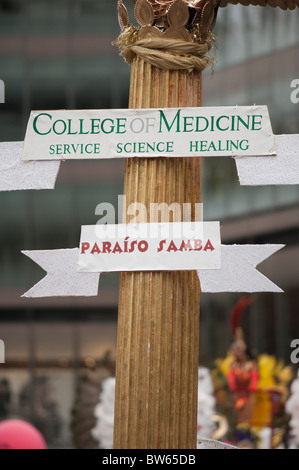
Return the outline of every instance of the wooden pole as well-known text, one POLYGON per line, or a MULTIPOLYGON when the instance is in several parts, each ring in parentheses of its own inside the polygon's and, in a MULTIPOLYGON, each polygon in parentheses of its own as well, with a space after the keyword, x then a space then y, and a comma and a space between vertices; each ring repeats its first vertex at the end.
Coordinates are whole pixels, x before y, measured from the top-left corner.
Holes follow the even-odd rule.
MULTIPOLYGON (((120 285, 117 341, 114 449, 196 449, 199 336, 199 306, 200 288, 196 271, 167 272, 150 272, 120 273, 120 285)), ((149 214, 150 203, 179 203, 182 209, 183 203, 192 203, 192 220, 195 220, 194 204, 200 202, 200 187, 201 163, 199 158, 132 158, 126 160, 124 191, 128 205, 136 201, 145 204, 149 214)), ((184 107, 201 106, 201 72, 194 72, 161 70, 135 57, 131 67, 129 108, 184 107)), ((167 221, 166 214, 162 214, 159 222, 167 221)), ((130 218, 125 215, 123 221, 128 223, 130 218)), ((170 222, 179 220, 170 218, 170 222)), ((148 218, 145 222, 153 221, 148 218)))

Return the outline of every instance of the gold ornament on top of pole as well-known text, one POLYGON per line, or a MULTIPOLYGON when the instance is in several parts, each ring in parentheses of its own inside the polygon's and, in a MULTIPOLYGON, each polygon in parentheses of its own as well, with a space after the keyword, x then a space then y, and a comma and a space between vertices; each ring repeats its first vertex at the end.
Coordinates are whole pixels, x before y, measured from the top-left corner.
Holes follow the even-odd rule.
POLYGON ((211 31, 215 22, 218 8, 214 6, 214 2, 201 6, 189 6, 185 0, 140 0, 132 1, 135 5, 134 10, 136 20, 140 28, 133 27, 129 22, 127 10, 122 0, 118 0, 119 23, 123 32, 116 42, 125 60, 130 64, 135 56, 141 57, 145 61, 158 68, 173 70, 195 70, 202 71, 209 65, 213 63, 213 58, 206 56, 215 40, 211 31))
MULTIPOLYGON (((195 449, 197 432, 197 398, 199 350, 199 305, 200 289, 197 273, 193 271, 170 271, 166 272, 128 272, 120 274, 120 285, 117 342, 115 407, 114 428, 114 449, 195 449)), ((209 54, 215 38, 212 32, 216 19, 218 8, 233 3, 278 6, 285 9, 299 5, 299 0, 231 0, 193 0, 133 0, 134 12, 138 27, 130 24, 127 10, 122 0, 118 0, 119 21, 122 31, 116 42, 123 57, 131 66, 129 108, 152 108, 201 106, 201 72, 213 63, 213 59, 209 54)), ((149 215, 151 203, 161 204, 161 210, 158 219, 144 218, 138 222, 181 222, 183 211, 170 213, 167 209, 176 202, 182 210, 185 203, 191 204, 191 220, 196 221, 195 204, 201 201, 201 158, 161 158, 131 158, 126 160, 124 190, 127 205, 124 209, 123 222, 130 223, 126 208, 133 203, 143 203, 149 215)))

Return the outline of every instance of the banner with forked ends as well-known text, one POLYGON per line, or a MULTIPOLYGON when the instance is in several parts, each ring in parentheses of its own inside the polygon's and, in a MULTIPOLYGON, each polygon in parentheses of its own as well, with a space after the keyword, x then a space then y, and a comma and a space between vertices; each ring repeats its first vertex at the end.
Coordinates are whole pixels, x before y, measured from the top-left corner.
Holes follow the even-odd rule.
POLYGON ((219 222, 199 222, 198 223, 148 224, 123 224, 111 226, 88 226, 82 227, 80 247, 66 250, 22 251, 43 268, 48 273, 42 280, 22 296, 26 297, 73 296, 97 296, 100 273, 105 272, 132 271, 156 271, 197 270, 202 292, 282 292, 282 290, 259 272, 255 267, 285 245, 221 245, 219 222))
MULTIPOLYGON (((265 156, 261 153, 257 156, 240 155, 236 153, 234 157, 237 169, 240 185, 248 185, 252 186, 267 185, 299 185, 299 134, 292 134, 274 136, 277 155, 265 156)), ((0 144, 0 191, 25 190, 54 189, 61 162, 60 160, 22 160, 24 142, 5 142, 0 144)), ((170 157, 173 155, 162 152, 159 156, 170 157)), ((200 153, 197 156, 205 156, 200 153)))

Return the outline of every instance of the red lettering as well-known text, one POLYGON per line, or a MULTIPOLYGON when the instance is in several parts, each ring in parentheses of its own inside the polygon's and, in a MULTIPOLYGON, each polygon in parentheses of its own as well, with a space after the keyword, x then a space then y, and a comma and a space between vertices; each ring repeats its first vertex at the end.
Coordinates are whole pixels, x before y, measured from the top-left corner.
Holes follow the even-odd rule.
POLYGON ((137 243, 137 241, 135 240, 131 243, 129 253, 133 252, 135 248, 135 246, 137 243))
POLYGON ((97 244, 98 243, 95 243, 91 251, 91 254, 98 253, 100 253, 101 252, 97 244))
POLYGON ((106 253, 110 253, 111 251, 111 243, 109 242, 103 242, 102 246, 103 245, 102 249, 103 247, 103 251, 101 252, 106 253))
POLYGON ((194 250, 200 251, 202 248, 202 240, 198 239, 195 239, 194 242, 194 250))
POLYGON ((176 251, 174 252, 178 251, 178 249, 173 241, 174 240, 172 240, 169 245, 168 249, 167 250, 168 252, 172 251, 176 251))
POLYGON ((147 251, 148 247, 148 242, 144 240, 143 240, 139 242, 138 245, 138 249, 140 252, 144 252, 147 251))
POLYGON ((128 241, 129 237, 126 237, 124 241, 124 252, 126 252, 127 254, 128 250, 128 241))
POLYGON ((90 248, 90 244, 87 242, 82 242, 81 249, 81 254, 85 254, 85 251, 90 248))
POLYGON ((112 251, 114 253, 119 252, 117 253, 122 253, 123 250, 121 248, 118 242, 116 242, 114 247, 112 251))
POLYGON ((166 242, 165 238, 164 240, 161 240, 159 244, 159 246, 157 250, 157 252, 158 252, 162 251, 163 247, 163 246, 166 242))
POLYGON ((205 244, 204 251, 207 251, 208 249, 212 251, 215 249, 212 244, 210 240, 208 239, 207 243, 205 244))
POLYGON ((190 250, 188 251, 192 250, 192 247, 190 241, 189 239, 187 243, 184 241, 182 241, 181 245, 179 250, 181 251, 186 250, 184 251, 188 250, 190 250))

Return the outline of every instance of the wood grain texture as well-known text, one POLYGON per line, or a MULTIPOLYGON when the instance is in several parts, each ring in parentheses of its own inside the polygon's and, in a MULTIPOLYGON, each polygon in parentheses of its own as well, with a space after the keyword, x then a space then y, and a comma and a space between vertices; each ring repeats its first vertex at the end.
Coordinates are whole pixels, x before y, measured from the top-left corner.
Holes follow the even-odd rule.
MULTIPOLYGON (((195 449, 197 429, 197 395, 199 339, 199 306, 200 288, 196 271, 180 271, 176 272, 148 272, 120 273, 120 284, 117 342, 115 411, 114 430, 114 449, 195 449)), ((199 158, 132 158, 126 160, 124 190, 128 205, 135 201, 144 203, 148 209, 151 202, 182 203, 190 202, 194 212, 194 203, 201 201, 200 187, 201 163, 199 158)), ((132 63, 129 108, 201 106, 201 76, 199 72, 171 71, 157 69, 136 57, 132 63)), ((158 221, 167 221, 166 215, 162 213, 158 221)), ((129 222, 130 217, 124 216, 123 222, 129 222)))

